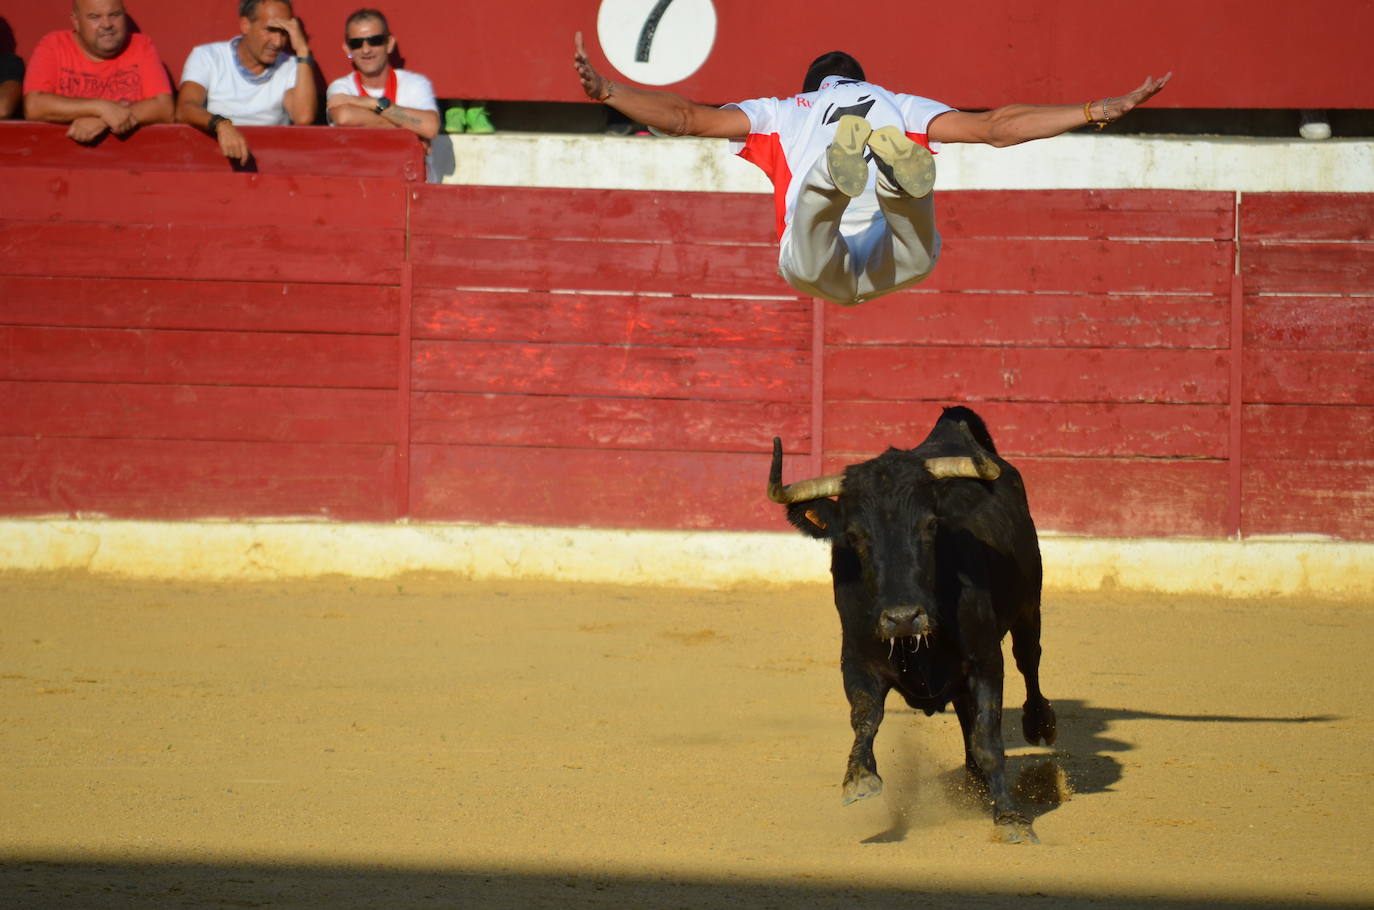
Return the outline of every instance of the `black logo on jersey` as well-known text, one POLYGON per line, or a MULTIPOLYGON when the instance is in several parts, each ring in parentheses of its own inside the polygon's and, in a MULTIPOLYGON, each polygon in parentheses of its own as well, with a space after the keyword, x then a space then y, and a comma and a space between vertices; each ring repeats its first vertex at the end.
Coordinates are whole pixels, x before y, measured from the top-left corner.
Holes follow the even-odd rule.
POLYGON ((827 124, 837 123, 842 116, 851 115, 866 117, 876 101, 870 96, 861 96, 855 104, 839 107, 832 106, 827 111, 822 123, 827 124))

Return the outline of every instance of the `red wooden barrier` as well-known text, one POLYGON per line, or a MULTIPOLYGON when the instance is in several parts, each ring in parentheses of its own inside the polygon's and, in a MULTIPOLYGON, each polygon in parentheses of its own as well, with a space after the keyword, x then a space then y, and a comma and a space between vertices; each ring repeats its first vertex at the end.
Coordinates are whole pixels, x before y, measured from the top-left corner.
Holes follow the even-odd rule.
POLYGON ((232 173, 221 157, 159 158, 159 150, 206 139, 178 126, 143 130, 122 170, 99 169, 120 159, 97 148, 83 166, 35 166, 49 155, 62 163, 71 144, 57 127, 6 125, 0 132, 0 194, 6 201, 0 221, 0 352, 0 458, 9 479, 0 495, 0 510, 7 514, 92 513, 146 517, 313 515, 345 519, 391 520, 405 514, 395 477, 404 446, 400 431, 399 352, 409 170, 417 160, 418 144, 381 132, 360 138, 343 163, 360 166, 369 179, 310 175, 312 159, 331 171, 329 131, 267 130, 252 140, 260 161, 287 173, 232 173), (299 139, 305 132, 326 140, 309 151, 299 139), (172 172, 144 169, 164 163, 172 172))
POLYGON ((767 469, 757 458, 774 432, 786 433, 795 450, 810 447, 811 306, 777 277, 769 200, 753 196, 417 186, 411 221, 415 262, 413 515, 418 518, 650 527, 774 528, 777 517, 757 492, 767 469))
POLYGON ((1244 404, 1243 522, 1248 534, 1307 532, 1368 539, 1374 522, 1374 486, 1369 479, 1374 460, 1374 326, 1374 199, 1362 194, 1275 194, 1246 194, 1241 210, 1241 259, 1247 323, 1244 404))
POLYGON ((220 166, 168 172, 24 165, 0 170, 0 476, 0 514, 100 514, 152 518, 299 516, 668 528, 781 529, 777 512, 761 495, 772 435, 784 437, 789 477, 828 469, 921 439, 945 403, 968 402, 985 415, 1001 449, 1022 467, 1040 528, 1085 534, 1216 536, 1299 532, 1374 540, 1374 343, 1370 315, 1374 204, 1363 195, 1245 195, 1209 192, 946 192, 940 201, 946 256, 930 283, 855 308, 814 305, 777 279, 770 199, 760 196, 427 186, 388 166, 412 147, 366 147, 390 177, 226 172, 220 166))
MULTIPOLYGON (((215 141, 200 131, 179 125, 161 124, 141 127, 128 139, 108 135, 93 145, 78 144, 65 137, 65 127, 20 121, 0 122, 0 167, 36 167, 74 172, 110 170, 144 172, 260 173, 278 175, 336 176, 363 178, 392 178, 408 181, 425 180, 424 149, 414 135, 406 131, 378 130, 361 140, 356 131, 318 127, 242 127, 253 154, 247 168, 225 159, 215 141)), ((262 221, 271 221, 278 212, 262 211, 262 221)), ((189 215, 190 199, 184 201, 182 217, 189 215)), ((326 208, 314 213, 320 219, 331 214, 326 208)), ((175 205, 176 194, 167 193, 165 199, 175 205)), ((278 205, 285 210, 285 198, 278 205)))

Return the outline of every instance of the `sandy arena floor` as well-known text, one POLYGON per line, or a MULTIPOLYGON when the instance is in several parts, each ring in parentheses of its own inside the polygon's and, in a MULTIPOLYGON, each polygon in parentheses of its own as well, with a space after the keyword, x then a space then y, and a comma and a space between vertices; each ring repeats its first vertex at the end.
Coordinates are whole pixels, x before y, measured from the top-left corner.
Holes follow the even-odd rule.
POLYGON ((1020 676, 1008 677, 1006 731, 1011 767, 1043 845, 994 844, 989 814, 964 788, 957 720, 915 715, 893 699, 878 742, 884 797, 842 808, 838 790, 851 735, 838 670, 838 625, 826 588, 718 593, 517 583, 476 584, 445 578, 210 586, 51 575, 0 576, 0 907, 799 907, 1374 906, 1368 806, 1374 794, 1374 688, 1368 684, 1374 605, 1107 595, 1046 597, 1044 687, 1060 714, 1057 749, 1027 748, 1019 736, 1020 676))

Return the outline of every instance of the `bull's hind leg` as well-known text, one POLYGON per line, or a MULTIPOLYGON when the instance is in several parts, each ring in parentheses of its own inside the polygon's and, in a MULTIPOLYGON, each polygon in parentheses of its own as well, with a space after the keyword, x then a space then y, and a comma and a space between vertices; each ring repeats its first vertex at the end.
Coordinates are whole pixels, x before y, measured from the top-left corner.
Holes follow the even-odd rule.
POLYGON ((1022 721, 1023 733, 1027 742, 1034 744, 1042 742, 1046 745, 1054 744, 1057 732, 1055 711, 1040 690, 1039 679, 1041 617, 1039 604, 1023 610, 1011 629, 1013 655, 1017 666, 1024 678, 1026 690, 1026 699, 1022 721))
POLYGON ((877 772, 873 744, 884 715, 884 704, 889 688, 866 669, 861 658, 846 653, 842 656, 841 665, 845 689, 850 706, 850 717, 855 739, 849 757, 843 784, 842 801, 847 805, 858 800, 879 795, 882 790, 882 781, 877 772))

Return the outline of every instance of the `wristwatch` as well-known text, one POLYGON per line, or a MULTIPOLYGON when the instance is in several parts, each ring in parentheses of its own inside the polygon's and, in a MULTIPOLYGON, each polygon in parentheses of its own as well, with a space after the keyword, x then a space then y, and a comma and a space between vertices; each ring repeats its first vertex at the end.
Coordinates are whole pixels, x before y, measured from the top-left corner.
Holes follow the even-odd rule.
POLYGON ((385 110, 390 107, 392 103, 389 98, 384 96, 376 100, 378 101, 374 109, 374 113, 381 116, 385 110))

